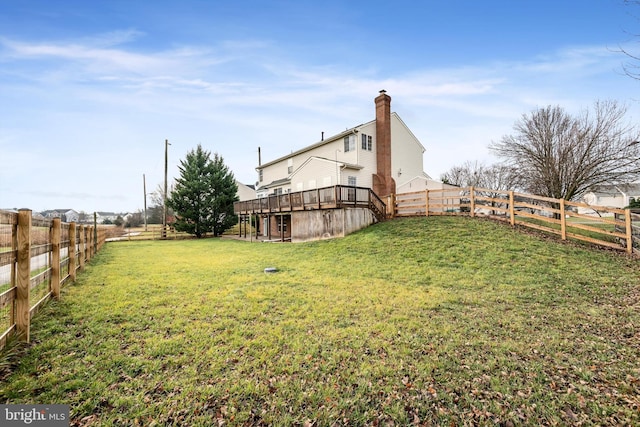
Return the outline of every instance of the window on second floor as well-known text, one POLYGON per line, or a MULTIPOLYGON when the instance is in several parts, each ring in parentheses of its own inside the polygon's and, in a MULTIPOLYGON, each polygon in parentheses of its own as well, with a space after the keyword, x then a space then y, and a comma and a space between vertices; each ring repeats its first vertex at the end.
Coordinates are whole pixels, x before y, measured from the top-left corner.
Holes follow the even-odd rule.
POLYGON ((344 137, 344 152, 354 151, 355 149, 355 135, 349 135, 344 137))
POLYGON ((372 136, 364 134, 361 134, 361 149, 363 150, 372 151, 372 136))
POLYGON ((288 159, 288 166, 287 173, 290 174, 293 172, 293 159, 288 159))
POLYGON ((259 171, 259 182, 262 182, 263 180, 263 171, 261 168, 259 171))

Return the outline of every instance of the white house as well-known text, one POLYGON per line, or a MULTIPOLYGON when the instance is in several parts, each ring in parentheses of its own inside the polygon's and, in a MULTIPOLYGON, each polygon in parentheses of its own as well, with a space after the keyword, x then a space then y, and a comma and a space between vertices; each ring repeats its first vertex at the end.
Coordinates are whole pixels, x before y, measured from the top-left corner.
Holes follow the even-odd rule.
POLYGON ((423 170, 423 156, 425 148, 398 115, 390 110, 391 97, 382 90, 375 100, 376 115, 374 120, 358 125, 277 159, 259 165, 256 169, 258 173, 257 194, 258 198, 273 194, 281 194, 338 185, 345 185, 372 188, 381 198, 395 192, 407 183, 422 179, 424 188, 431 179, 423 170))
POLYGON ((239 200, 242 201, 256 199, 256 191, 253 185, 246 185, 236 180, 237 188, 238 186, 237 195, 239 200))
POLYGON ((396 112, 391 112, 391 98, 383 90, 375 99, 375 119, 359 125, 269 162, 263 164, 259 154, 258 175, 256 194, 258 199, 236 203, 234 210, 246 224, 248 217, 259 216, 262 220, 256 220, 257 232, 270 239, 301 241, 342 236, 371 224, 384 218, 386 196, 398 193, 399 189, 406 192, 418 191, 428 188, 442 188, 442 183, 434 182, 423 170, 423 156, 425 148, 396 112))
MULTIPOLYGON (((583 195, 582 200, 585 203, 592 206, 602 206, 618 208, 623 208, 627 206, 632 202, 640 199, 640 183, 631 183, 629 184, 622 184, 616 185, 610 184, 606 184, 595 186, 583 195)), ((595 210, 581 207, 578 211, 585 214, 596 214, 595 210)))
POLYGON ((79 220, 80 214, 76 211, 72 209, 55 209, 53 210, 49 210, 41 212, 42 216, 48 219, 57 218, 61 218, 63 222, 78 222, 79 220))

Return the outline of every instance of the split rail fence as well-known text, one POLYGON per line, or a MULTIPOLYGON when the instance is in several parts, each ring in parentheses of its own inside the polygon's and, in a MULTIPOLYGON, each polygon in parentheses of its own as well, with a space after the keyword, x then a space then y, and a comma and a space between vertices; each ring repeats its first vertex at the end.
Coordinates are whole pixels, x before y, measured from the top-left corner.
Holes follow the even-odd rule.
POLYGON ((31 318, 51 298, 60 299, 60 288, 67 283, 75 280, 77 272, 100 250, 106 239, 106 232, 104 228, 91 225, 64 223, 58 218, 44 220, 33 218, 31 210, 21 210, 17 212, 0 211, 0 350, 5 347, 8 339, 15 335, 21 340, 29 342, 31 318))
POLYGON ((430 190, 390 195, 388 202, 390 217, 445 215, 485 216, 508 222, 513 226, 520 225, 558 235, 563 240, 574 239, 632 253, 640 250, 640 215, 632 214, 629 209, 619 209, 539 196, 511 191, 503 191, 471 187, 430 190))

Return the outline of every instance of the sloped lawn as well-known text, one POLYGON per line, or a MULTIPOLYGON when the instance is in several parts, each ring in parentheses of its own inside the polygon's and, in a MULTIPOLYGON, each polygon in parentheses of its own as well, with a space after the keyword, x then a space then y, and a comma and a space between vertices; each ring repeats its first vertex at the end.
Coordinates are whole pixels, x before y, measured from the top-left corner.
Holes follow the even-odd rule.
POLYGON ((0 382, 2 403, 63 403, 71 405, 72 425, 116 426, 311 425, 640 425, 640 262, 626 256, 537 237, 488 221, 466 218, 423 218, 398 220, 376 225, 343 239, 301 244, 263 244, 218 239, 109 243, 74 284, 64 288, 61 302, 50 303, 36 319, 32 329, 33 343, 12 375, 0 382), (278 267, 278 273, 265 274, 265 267, 278 267))

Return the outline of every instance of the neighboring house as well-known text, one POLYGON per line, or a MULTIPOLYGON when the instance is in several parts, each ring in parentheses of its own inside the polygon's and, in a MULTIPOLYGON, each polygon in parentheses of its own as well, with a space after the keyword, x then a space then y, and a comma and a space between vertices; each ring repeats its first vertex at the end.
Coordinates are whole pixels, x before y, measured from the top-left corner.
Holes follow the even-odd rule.
POLYGON ((397 188, 418 177, 430 180, 423 170, 423 155, 425 148, 398 115, 390 110, 391 97, 382 90, 375 100, 376 115, 374 120, 351 128, 280 158, 258 166, 257 197, 264 197, 270 194, 281 194, 337 185, 345 185, 371 188, 379 197, 385 197, 392 193, 396 193, 397 188))
POLYGON ((119 214, 112 212, 96 212, 96 219, 97 223, 102 224, 106 221, 112 223, 117 220, 117 219, 120 215, 121 218, 123 214, 119 214))
POLYGON ((78 222, 80 215, 78 212, 72 209, 55 209, 53 210, 48 210, 41 212, 42 216, 48 219, 59 218, 64 222, 78 222))
POLYGON ((407 181, 402 184, 397 186, 397 194, 407 193, 421 191, 430 190, 434 190, 449 189, 454 190, 459 189, 459 187, 452 185, 433 180, 430 176, 425 173, 423 175, 414 177, 413 179, 407 181))
POLYGON ((254 185, 246 185, 236 180, 236 182, 238 189, 237 194, 239 201, 242 201, 256 199, 256 191, 254 185))
MULTIPOLYGON (((595 186, 583 195, 582 202, 592 206, 602 206, 618 208, 623 208, 627 206, 632 202, 640 199, 640 183, 633 183, 629 184, 622 184, 616 185, 610 184, 606 184, 595 186)), ((597 215, 597 211, 593 209, 580 207, 578 213, 597 215)))
POLYGON ((402 120, 397 113, 391 111, 391 97, 381 90, 380 95, 375 98, 375 120, 358 125, 272 161, 262 164, 259 155, 258 178, 256 191, 257 201, 237 202, 235 210, 246 222, 248 216, 259 215, 262 220, 256 222, 260 234, 270 239, 300 241, 342 236, 380 220, 383 216, 384 203, 389 195, 398 193, 399 189, 406 192, 429 188, 442 188, 442 183, 436 183, 423 170, 423 156, 425 148, 402 120))

